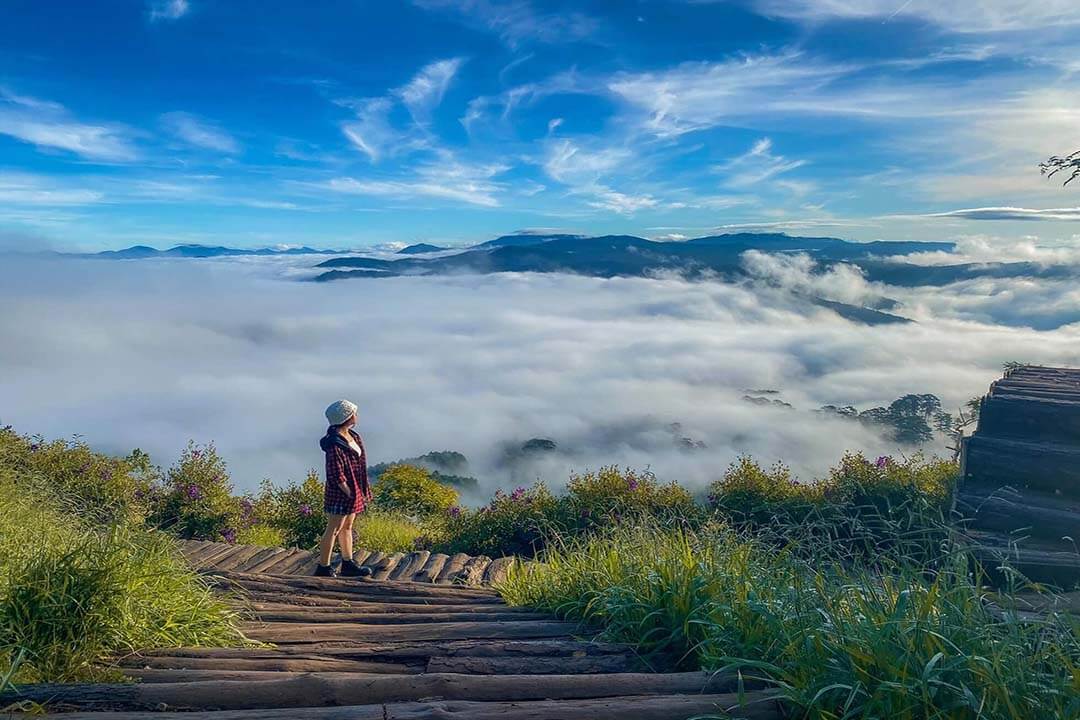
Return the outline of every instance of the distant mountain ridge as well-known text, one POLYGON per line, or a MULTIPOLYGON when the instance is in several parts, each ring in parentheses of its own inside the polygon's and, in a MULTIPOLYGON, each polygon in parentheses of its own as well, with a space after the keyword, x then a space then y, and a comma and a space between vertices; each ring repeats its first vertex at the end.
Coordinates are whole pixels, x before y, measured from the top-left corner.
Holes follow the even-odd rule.
POLYGON ((194 244, 183 244, 162 251, 146 245, 138 245, 115 251, 103 251, 95 253, 79 253, 80 256, 107 259, 191 258, 206 258, 240 256, 277 256, 314 254, 327 255, 343 254, 349 251, 320 250, 305 246, 285 249, 271 248, 244 249, 194 244))

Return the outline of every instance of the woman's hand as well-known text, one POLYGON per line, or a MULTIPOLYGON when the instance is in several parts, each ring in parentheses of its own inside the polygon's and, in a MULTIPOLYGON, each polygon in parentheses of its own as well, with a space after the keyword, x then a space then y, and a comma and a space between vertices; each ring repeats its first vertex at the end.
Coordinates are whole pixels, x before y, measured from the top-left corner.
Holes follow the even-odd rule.
POLYGON ((352 498, 353 496, 353 490, 347 483, 342 483, 338 485, 347 497, 352 498))

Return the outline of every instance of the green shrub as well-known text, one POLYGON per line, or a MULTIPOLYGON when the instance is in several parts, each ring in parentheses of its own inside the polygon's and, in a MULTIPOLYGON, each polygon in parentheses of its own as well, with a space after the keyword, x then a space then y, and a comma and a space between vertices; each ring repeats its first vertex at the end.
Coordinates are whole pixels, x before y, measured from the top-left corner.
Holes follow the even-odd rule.
POLYGON ((356 536, 356 548, 388 553, 413 551, 419 546, 426 544, 428 535, 424 528, 405 515, 385 511, 371 510, 358 515, 354 522, 354 529, 356 536))
POLYGON ((453 506, 446 513, 446 540, 436 546, 440 551, 450 553, 461 552, 499 557, 506 555, 531 556, 544 547, 549 540, 558 535, 560 528, 557 519, 559 508, 559 502, 541 482, 530 488, 520 487, 508 494, 498 489, 488 504, 474 511, 453 506))
POLYGON ((81 439, 45 441, 39 436, 32 437, 19 435, 9 426, 0 429, 0 467, 7 468, 20 478, 43 477, 55 494, 76 512, 95 522, 105 523, 141 519, 147 511, 148 494, 156 478, 156 472, 145 453, 135 449, 127 458, 115 458, 92 451, 81 439))
POLYGON ((18 682, 69 681, 101 677, 109 674, 102 668, 109 657, 147 647, 173 647, 185 645, 233 645, 243 640, 235 626, 235 613, 213 594, 207 583, 187 566, 170 537, 129 524, 99 525, 62 510, 53 499, 48 478, 18 475, 6 468, 0 471, 0 676, 8 671, 22 652, 22 659, 15 678, 18 682))
POLYGON ((312 469, 301 483, 289 482, 283 486, 276 486, 268 481, 264 481, 253 503, 256 521, 273 528, 281 534, 281 545, 305 548, 312 548, 317 544, 326 526, 326 517, 323 511, 324 484, 316 471, 312 469))
POLYGON ((169 530, 181 537, 231 542, 236 541, 238 531, 243 523, 241 500, 232 495, 232 488, 225 464, 212 443, 204 446, 196 445, 192 440, 183 452, 178 462, 166 474, 164 485, 155 495, 150 522, 157 527, 169 530))
POLYGON ((739 671, 749 678, 761 678, 776 687, 797 717, 812 720, 874 718, 976 720, 1015 720, 1080 717, 1080 623, 1070 616, 1053 616, 1041 624, 996 616, 976 581, 969 577, 969 559, 960 554, 933 573, 916 562, 903 563, 886 575, 853 563, 809 562, 729 530, 701 533, 625 528, 612 534, 570 542, 569 547, 549 549, 541 564, 515 567, 500 591, 512 604, 533 606, 602 628, 604 639, 629 643, 660 666, 711 671, 739 671))
POLYGON ((236 542, 240 544, 270 547, 280 547, 285 545, 285 536, 282 531, 272 526, 260 523, 256 523, 240 529, 236 535, 236 542))
POLYGON ((919 555, 924 561, 939 555, 947 538, 947 512, 958 468, 952 462, 926 459, 919 455, 900 460, 883 456, 872 462, 860 454, 848 453, 826 478, 810 484, 799 483, 784 464, 778 464, 767 470, 746 456, 738 459, 710 489, 709 503, 722 520, 782 544, 795 543, 812 554, 830 553, 830 558, 853 554, 885 560, 919 555))
POLYGON ((580 474, 572 474, 567 485, 567 494, 559 500, 559 525, 563 532, 586 532, 598 530, 629 521, 635 523, 649 522, 667 526, 695 526, 703 514, 690 492, 676 483, 659 483, 651 473, 610 466, 580 474))
POLYGON ((427 469, 411 465, 397 464, 386 468, 379 476, 373 487, 374 503, 380 509, 403 513, 417 517, 445 514, 449 508, 458 504, 458 494, 456 490, 437 481, 427 469))

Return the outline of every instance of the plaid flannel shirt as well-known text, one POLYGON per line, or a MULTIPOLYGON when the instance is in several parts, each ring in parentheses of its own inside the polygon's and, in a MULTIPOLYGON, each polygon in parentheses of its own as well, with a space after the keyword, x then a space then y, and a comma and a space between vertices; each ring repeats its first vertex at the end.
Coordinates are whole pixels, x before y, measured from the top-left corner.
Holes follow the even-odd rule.
POLYGON ((336 433, 329 433, 329 447, 325 452, 326 465, 325 470, 326 484, 324 494, 324 511, 329 514, 344 515, 361 512, 371 500, 372 495, 367 472, 367 458, 362 439, 358 434, 350 430, 361 451, 359 455, 349 447, 343 438, 333 437, 336 433), (342 490, 342 484, 352 490, 351 497, 342 490))

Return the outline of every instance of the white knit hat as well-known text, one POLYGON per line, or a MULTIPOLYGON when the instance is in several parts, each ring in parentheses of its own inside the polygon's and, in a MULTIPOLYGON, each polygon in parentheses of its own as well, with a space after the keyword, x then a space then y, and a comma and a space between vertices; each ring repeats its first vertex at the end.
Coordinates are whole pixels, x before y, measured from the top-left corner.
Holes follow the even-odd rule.
POLYGON ((357 405, 347 400, 342 399, 335 402, 328 406, 325 412, 326 417, 331 425, 339 425, 345 422, 357 412, 357 405))

